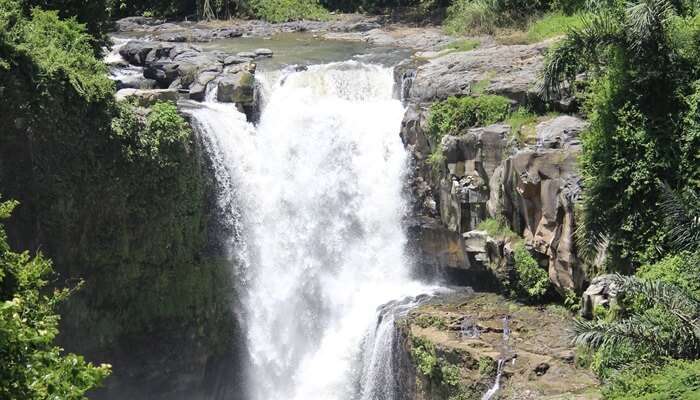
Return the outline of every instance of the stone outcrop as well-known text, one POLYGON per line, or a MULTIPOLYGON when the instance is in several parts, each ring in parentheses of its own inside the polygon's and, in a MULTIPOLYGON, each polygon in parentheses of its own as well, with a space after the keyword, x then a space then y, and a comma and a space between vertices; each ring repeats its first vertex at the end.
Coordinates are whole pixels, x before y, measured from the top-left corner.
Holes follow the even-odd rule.
POLYGON ((178 94, 176 90, 172 89, 122 89, 117 92, 115 96, 117 101, 124 101, 134 99, 137 105, 141 107, 149 107, 160 101, 167 101, 176 102, 178 99, 178 94))
POLYGON ((581 315, 586 318, 593 318, 596 307, 603 307, 608 308, 616 303, 618 295, 620 295, 620 287, 614 275, 603 275, 597 277, 592 280, 590 285, 582 295, 582 300, 581 315))
POLYGON ((256 66, 252 61, 257 58, 273 56, 270 49, 260 49, 250 53, 250 57, 228 54, 217 51, 204 51, 197 47, 187 44, 182 44, 132 40, 123 45, 119 50, 121 57, 130 65, 114 67, 113 74, 119 82, 125 80, 134 82, 126 85, 131 89, 121 96, 135 96, 147 103, 156 93, 166 93, 154 91, 133 91, 133 89, 142 89, 142 82, 151 82, 160 89, 169 90, 168 97, 171 93, 180 94, 194 101, 204 101, 210 85, 218 91, 217 99, 222 102, 233 102, 252 119, 256 113, 255 75, 256 66), (134 74, 134 69, 142 69, 142 78, 134 74), (129 72, 119 73, 120 68, 129 72))
POLYGON ((580 195, 580 179, 575 168, 580 149, 579 133, 587 127, 586 122, 576 117, 564 115, 542 121, 534 128, 535 134, 529 145, 522 144, 509 125, 499 124, 471 129, 456 135, 445 135, 438 144, 427 133, 428 111, 431 103, 453 95, 470 95, 476 84, 485 92, 507 96, 517 104, 536 104, 539 100, 535 89, 544 54, 549 42, 534 45, 512 46, 494 46, 467 52, 449 54, 422 64, 405 63, 395 75, 396 83, 408 106, 402 125, 401 137, 412 159, 412 167, 408 186, 412 195, 414 212, 422 222, 412 227, 412 239, 428 241, 414 244, 421 256, 420 261, 443 267, 471 270, 491 270, 499 279, 513 270, 510 243, 495 241, 477 251, 470 244, 477 236, 471 233, 484 219, 491 218, 505 220, 516 233, 524 237, 526 245, 548 270, 552 284, 563 296, 572 290, 580 293, 587 280, 583 266, 576 256, 574 206, 580 195), (436 153, 442 157, 430 159, 430 155, 436 153))
POLYGON ((415 81, 408 96, 413 102, 426 102, 444 99, 450 96, 473 94, 475 86, 479 85, 485 93, 499 94, 521 103, 535 102, 538 97, 535 83, 543 64, 544 54, 550 43, 546 42, 530 45, 504 46, 493 46, 480 48, 467 52, 457 52, 433 59, 417 68, 415 81))
POLYGON ((597 380, 587 368, 577 368, 575 350, 568 337, 571 321, 569 317, 540 308, 530 307, 507 301, 495 294, 465 292, 441 296, 413 310, 396 324, 399 338, 403 341, 402 353, 393 357, 402 361, 397 372, 403 387, 410 388, 402 398, 439 400, 456 398, 479 399, 494 385, 498 359, 504 361, 499 390, 494 398, 507 400, 564 399, 592 400, 600 398, 597 380), (504 340, 505 319, 507 319, 508 339, 504 340), (449 375, 443 371, 453 371, 449 375))

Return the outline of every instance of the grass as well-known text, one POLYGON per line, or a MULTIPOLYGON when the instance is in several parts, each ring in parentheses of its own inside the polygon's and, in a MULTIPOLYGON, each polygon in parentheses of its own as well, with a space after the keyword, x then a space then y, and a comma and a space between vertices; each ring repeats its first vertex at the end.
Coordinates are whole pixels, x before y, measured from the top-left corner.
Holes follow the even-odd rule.
POLYGON ((480 44, 479 40, 469 39, 461 39, 452 42, 448 44, 445 48, 449 52, 464 52, 476 49, 480 44))
POLYGON ((509 228, 505 223, 494 218, 490 218, 483 221, 478 225, 476 229, 481 231, 485 231, 488 235, 495 238, 510 239, 517 242, 521 238, 509 228))
POLYGON ((520 143, 527 144, 531 143, 536 137, 536 126, 539 121, 539 117, 535 114, 523 107, 520 107, 508 117, 505 121, 506 124, 510 125, 511 129, 511 135, 519 141, 520 143))
POLYGON ((551 38, 564 35, 570 28, 578 28, 582 26, 584 22, 586 13, 576 13, 572 15, 566 15, 560 12, 547 13, 540 19, 534 21, 529 27, 526 36, 528 43, 536 43, 551 38))

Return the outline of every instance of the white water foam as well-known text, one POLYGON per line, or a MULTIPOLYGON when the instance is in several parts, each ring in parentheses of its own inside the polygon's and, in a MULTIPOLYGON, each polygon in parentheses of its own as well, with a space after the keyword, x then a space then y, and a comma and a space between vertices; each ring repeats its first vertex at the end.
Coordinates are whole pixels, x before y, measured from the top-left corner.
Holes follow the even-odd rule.
POLYGON ((392 98, 393 80, 391 69, 352 61, 311 67, 307 70, 283 74, 273 83, 263 82, 265 106, 259 124, 255 129, 230 105, 208 104, 191 112, 203 133, 219 182, 219 206, 226 210, 239 235, 231 242, 239 261, 240 295, 244 308, 242 316, 253 364, 250 376, 253 400, 299 399, 314 400, 393 398, 387 365, 386 344, 394 321, 386 317, 377 325, 380 305, 429 290, 409 278, 409 264, 404 255, 406 238, 400 222, 407 208, 401 192, 407 158, 398 134, 404 110, 399 100, 392 98))

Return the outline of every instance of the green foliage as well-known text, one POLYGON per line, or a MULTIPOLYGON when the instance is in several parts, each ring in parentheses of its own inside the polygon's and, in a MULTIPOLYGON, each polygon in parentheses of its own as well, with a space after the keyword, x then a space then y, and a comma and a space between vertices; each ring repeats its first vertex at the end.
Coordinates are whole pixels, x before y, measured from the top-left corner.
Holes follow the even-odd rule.
POLYGON ((658 400, 669 399, 690 400, 697 399, 700 392, 700 360, 692 361, 675 360, 670 362, 660 369, 640 369, 628 370, 613 378, 610 385, 605 388, 603 392, 604 398, 610 400, 658 400))
POLYGON ((467 39, 462 39, 451 42, 444 48, 453 52, 464 52, 472 50, 477 48, 480 44, 479 40, 467 39))
POLYGON ((660 281, 675 285, 685 291, 696 299, 700 301, 700 273, 697 272, 700 265, 700 252, 682 252, 682 253, 668 256, 657 263, 641 266, 636 273, 636 276, 642 279, 650 281, 660 281))
POLYGON ((438 359, 435 353, 435 348, 433 343, 426 339, 417 336, 413 336, 412 341, 411 354, 419 372, 424 375, 431 378, 436 378, 439 371, 438 359))
POLYGON ((460 134, 465 130, 475 126, 492 124, 505 119, 508 115, 511 105, 510 101, 505 97, 493 95, 485 95, 476 97, 451 97, 444 101, 435 103, 431 106, 430 113, 428 120, 428 126, 429 134, 438 142, 444 135, 451 134, 460 134))
POLYGON ((478 365, 478 369, 479 373, 482 377, 486 377, 490 378, 495 376, 497 372, 497 362, 489 356, 484 356, 479 359, 478 365))
POLYGON ((302 19, 322 19, 327 18, 328 12, 319 4, 318 0, 247 0, 246 7, 253 16, 272 22, 283 22, 302 19))
POLYGON ((580 28, 584 22, 585 15, 577 13, 572 15, 568 15, 559 11, 545 14, 542 18, 535 21, 529 26, 527 33, 527 38, 528 42, 533 43, 539 42, 554 37, 564 35, 571 29, 580 28))
POLYGON ((433 327, 437 329, 443 330, 447 328, 447 324, 445 320, 437 315, 427 314, 420 314, 415 320, 415 324, 423 328, 433 327))
POLYGON ((447 385, 455 387, 459 386, 461 382, 461 375, 459 367, 455 365, 447 363, 441 367, 442 382, 447 385))
POLYGON ((517 241, 521 240, 518 235, 513 232, 506 224, 505 222, 494 218, 487 218, 478 225, 476 229, 479 230, 484 231, 490 236, 496 238, 509 239, 513 241, 517 241))
POLYGON ((506 124, 510 125, 512 136, 518 140, 522 144, 527 144, 536 139, 536 125, 538 121, 538 116, 524 107, 520 107, 511 114, 505 121, 506 124))
MULTIPOLYGON (((0 347, 0 397, 6 399, 65 399, 70 400, 85 399, 85 393, 101 383, 110 372, 110 365, 95 366, 74 354, 63 354, 63 350, 53 344, 58 332, 59 317, 56 311, 57 306, 72 293, 67 289, 51 291, 47 290, 48 279, 53 272, 51 262, 39 254, 33 257, 26 252, 20 253, 12 252, 7 242, 7 237, 4 227, 0 225, 0 347)), ((8 218, 16 202, 0 202, 0 221, 8 218)))
POLYGON ((667 358, 694 359, 700 357, 700 303, 678 287, 661 281, 648 281, 633 277, 625 277, 617 275, 614 282, 626 295, 619 301, 623 304, 620 312, 591 321, 577 320, 574 331, 576 344, 596 351, 594 369, 603 377, 610 376, 611 372, 631 364, 650 364, 658 363, 667 358))
POLYGON ((658 259, 665 245, 666 217, 658 205, 663 199, 662 181, 677 190, 691 189, 697 192, 697 136, 693 121, 698 117, 693 108, 695 88, 694 83, 698 78, 698 47, 696 18, 686 14, 692 8, 660 0, 645 0, 628 3, 612 2, 607 6, 595 9, 581 26, 571 29, 567 36, 549 56, 544 71, 545 92, 550 94, 568 90, 560 84, 565 81, 575 89, 574 80, 578 73, 587 72, 589 82, 585 108, 591 123, 590 128, 583 136, 583 152, 580 161, 584 184, 583 211, 579 216, 578 246, 582 257, 590 258, 607 246, 608 268, 620 271, 630 271, 634 265, 658 259), (678 28, 679 18, 687 23, 683 29, 678 28))
POLYGON ((445 24, 446 30, 451 33, 483 33, 494 34, 498 28, 524 26, 529 18, 542 12, 548 8, 548 2, 543 0, 455 0, 448 9, 445 24))
POLYGON ((540 300, 547 292, 549 288, 549 277, 546 271, 540 267, 536 261, 522 243, 515 245, 514 252, 515 268, 517 273, 516 284, 517 289, 520 294, 534 301, 540 300))

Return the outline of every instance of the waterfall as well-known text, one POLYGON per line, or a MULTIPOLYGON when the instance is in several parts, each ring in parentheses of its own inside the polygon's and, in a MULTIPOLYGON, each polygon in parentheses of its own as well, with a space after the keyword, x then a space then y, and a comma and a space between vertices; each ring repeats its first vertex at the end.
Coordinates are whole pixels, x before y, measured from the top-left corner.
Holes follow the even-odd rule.
MULTIPOLYGON (((503 335, 502 344, 503 348, 500 356, 497 362, 497 370, 494 385, 482 396, 482 400, 490 400, 500 389, 500 384, 504 366, 507 360, 510 356, 511 350, 509 346, 510 331, 509 323, 510 319, 508 315, 503 318, 503 335)), ((512 362, 516 362, 514 358, 512 362)))
POLYGON ((393 348, 393 320, 415 305, 416 295, 429 290, 410 279, 409 263, 404 254, 406 239, 401 223, 408 206, 401 195, 407 158, 398 134, 405 108, 393 95, 392 69, 355 62, 311 66, 306 70, 288 70, 273 82, 264 82, 264 106, 258 126, 251 126, 233 106, 210 102, 189 111, 211 158, 218 187, 218 204, 229 232, 230 256, 236 261, 239 296, 242 304, 240 314, 251 358, 250 398, 256 400, 298 399, 314 400, 355 399, 389 400, 395 398, 390 366, 393 348))

